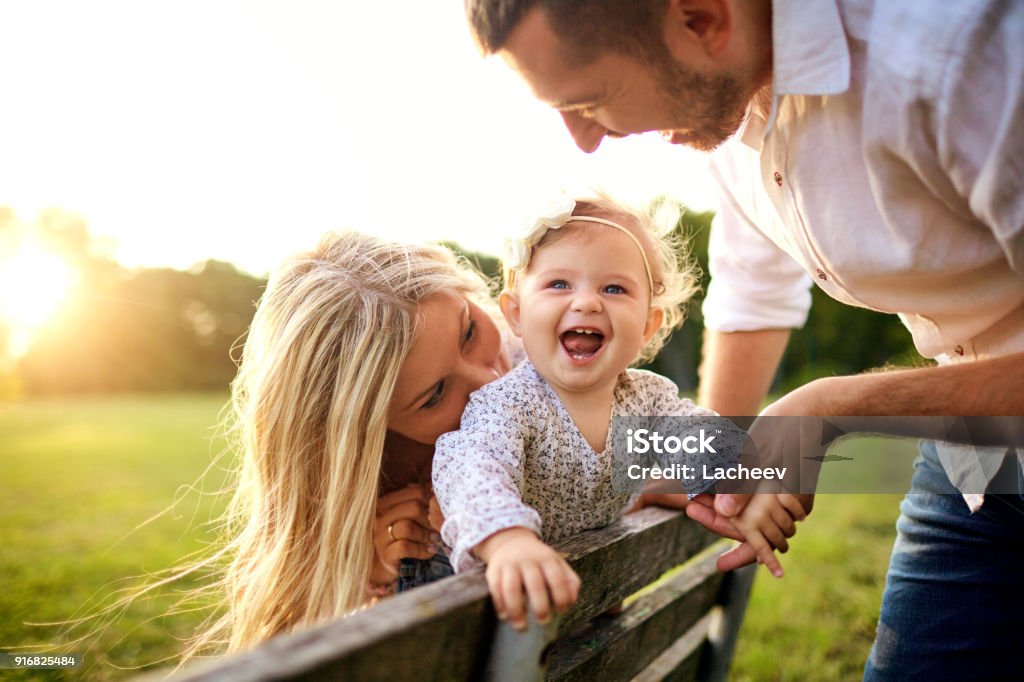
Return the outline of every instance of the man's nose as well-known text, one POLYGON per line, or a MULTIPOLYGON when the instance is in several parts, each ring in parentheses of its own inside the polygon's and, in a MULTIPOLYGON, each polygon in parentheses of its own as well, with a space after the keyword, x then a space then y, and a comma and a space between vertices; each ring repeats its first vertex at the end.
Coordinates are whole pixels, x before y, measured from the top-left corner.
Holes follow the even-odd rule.
POLYGON ((564 123, 579 148, 587 154, 597 150, 607 132, 605 127, 591 119, 585 118, 577 113, 571 112, 559 112, 564 123))

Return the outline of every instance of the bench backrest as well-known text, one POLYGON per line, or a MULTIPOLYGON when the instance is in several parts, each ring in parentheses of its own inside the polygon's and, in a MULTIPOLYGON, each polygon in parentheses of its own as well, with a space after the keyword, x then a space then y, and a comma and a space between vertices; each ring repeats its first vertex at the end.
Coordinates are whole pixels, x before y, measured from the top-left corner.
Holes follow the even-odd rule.
POLYGON ((558 622, 542 628, 532 623, 528 633, 518 633, 496 619, 482 573, 470 573, 449 578, 388 599, 370 609, 315 628, 275 638, 252 651, 185 669, 173 679, 196 681, 315 679, 391 680, 398 679, 598 679, 725 679, 749 591, 753 567, 725 576, 715 569, 715 558, 731 545, 674 511, 651 508, 631 514, 609 527, 582 534, 558 546, 583 581, 578 603, 558 622), (629 597, 628 606, 616 615, 605 613, 629 597))

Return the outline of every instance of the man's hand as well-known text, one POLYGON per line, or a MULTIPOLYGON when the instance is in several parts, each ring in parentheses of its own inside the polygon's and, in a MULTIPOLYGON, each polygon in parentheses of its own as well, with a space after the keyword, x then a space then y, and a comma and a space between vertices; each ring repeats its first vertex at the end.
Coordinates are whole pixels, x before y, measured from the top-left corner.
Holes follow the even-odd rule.
POLYGON ((805 518, 806 514, 798 497, 788 493, 762 493, 754 496, 741 514, 733 519, 733 525, 740 531, 751 548, 756 554, 759 562, 764 564, 777 579, 783 576, 783 570, 773 550, 783 553, 788 551, 788 539, 796 533, 795 523, 805 518))
MULTIPOLYGON (((780 493, 785 492, 802 494, 802 499, 809 500, 803 505, 808 513, 813 505, 813 493, 822 458, 836 434, 830 433, 828 424, 820 415, 827 415, 831 407, 830 395, 836 390, 833 386, 835 378, 827 378, 814 381, 787 394, 764 409, 751 426, 741 460, 754 467, 786 467, 789 471, 783 483, 769 481, 745 482, 749 487, 743 492, 717 494, 714 501, 715 515, 731 519, 742 513, 754 492, 780 493)), ((717 522, 699 510, 697 520, 707 526, 701 519, 717 522)))
POLYGON ((683 493, 642 493, 628 513, 632 513, 648 507, 657 506, 670 509, 685 509, 689 504, 689 500, 687 495, 683 493))
MULTIPOLYGON (((734 526, 733 519, 716 511, 717 504, 723 495, 715 496, 704 494, 693 499, 686 509, 687 516, 720 536, 742 541, 740 545, 722 554, 715 563, 720 571, 731 571, 758 561, 758 554, 744 538, 743 534, 734 526)), ((813 509, 814 495, 795 495, 804 509, 804 518, 813 509)), ((750 495, 744 495, 745 501, 750 495)))
MULTIPOLYGON (((736 528, 730 519, 716 512, 714 504, 716 496, 702 494, 693 499, 686 509, 687 516, 717 534, 724 537, 742 541, 744 537, 736 528)), ((722 554, 715 563, 720 571, 730 571, 751 564, 757 559, 757 555, 748 543, 744 543, 722 554)))
POLYGON ((539 624, 546 624, 550 619, 552 606, 560 613, 566 612, 578 598, 580 579, 560 554, 543 542, 530 530, 519 526, 495 533, 474 548, 474 553, 487 563, 486 577, 498 617, 503 620, 508 619, 517 630, 525 630, 527 624, 524 592, 539 624))

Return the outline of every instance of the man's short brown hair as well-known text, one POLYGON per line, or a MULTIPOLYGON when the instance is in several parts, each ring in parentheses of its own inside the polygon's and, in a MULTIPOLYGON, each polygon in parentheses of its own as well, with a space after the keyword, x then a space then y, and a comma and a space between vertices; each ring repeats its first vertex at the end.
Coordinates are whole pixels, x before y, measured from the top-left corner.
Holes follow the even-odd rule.
POLYGON ((661 31, 668 0, 465 0, 466 14, 478 45, 484 54, 493 54, 503 49, 511 34, 530 10, 538 6, 545 14, 554 31, 565 39, 569 57, 580 64, 591 63, 602 51, 611 51, 643 59, 662 58, 666 50, 661 31))

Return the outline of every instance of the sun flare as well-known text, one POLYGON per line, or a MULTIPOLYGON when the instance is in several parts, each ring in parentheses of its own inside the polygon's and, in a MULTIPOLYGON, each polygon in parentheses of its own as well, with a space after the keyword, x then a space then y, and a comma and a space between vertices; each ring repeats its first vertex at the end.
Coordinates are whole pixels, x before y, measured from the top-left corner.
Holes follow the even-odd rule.
POLYGON ((36 245, 24 245, 7 258, 0 257, 0 323, 8 328, 10 348, 16 355, 25 351, 29 337, 52 317, 77 281, 77 273, 61 256, 36 245))

